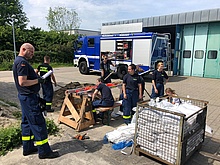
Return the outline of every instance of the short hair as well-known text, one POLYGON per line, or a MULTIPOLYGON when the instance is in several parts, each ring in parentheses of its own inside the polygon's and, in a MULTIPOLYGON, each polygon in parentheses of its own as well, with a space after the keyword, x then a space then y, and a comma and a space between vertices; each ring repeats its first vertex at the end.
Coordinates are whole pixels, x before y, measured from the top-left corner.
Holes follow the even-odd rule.
POLYGON ((131 64, 128 66, 131 66, 131 69, 134 70, 136 69, 136 65, 135 64, 131 64))
POLYGON ((44 56, 44 60, 49 61, 50 59, 50 57, 48 56, 44 56))
POLYGON ((162 62, 158 62, 157 64, 157 68, 162 64, 164 63, 162 62))
POLYGON ((166 88, 165 91, 166 93, 169 92, 173 94, 177 94, 174 92, 176 91, 170 88, 166 88))

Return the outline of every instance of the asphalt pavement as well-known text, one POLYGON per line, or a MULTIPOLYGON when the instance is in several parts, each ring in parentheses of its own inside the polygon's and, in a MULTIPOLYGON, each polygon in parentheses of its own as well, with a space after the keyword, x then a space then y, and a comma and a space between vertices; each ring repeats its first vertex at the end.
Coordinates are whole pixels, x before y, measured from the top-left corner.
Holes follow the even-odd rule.
MULTIPOLYGON (((110 143, 106 144, 103 144, 103 138, 106 133, 114 130, 118 127, 124 125, 121 117, 116 117, 110 122, 110 126, 99 124, 94 125, 87 129, 80 132, 81 134, 86 133, 91 138, 81 141, 73 138, 78 133, 72 128, 63 124, 59 124, 60 132, 58 136, 49 136, 49 142, 53 150, 58 150, 61 155, 59 158, 48 160, 39 160, 37 154, 24 157, 22 154, 22 147, 15 149, 4 156, 0 156, 0 165, 12 165, 16 164, 27 165, 31 164, 36 165, 55 164, 60 165, 66 164, 111 165, 135 165, 133 164, 142 165, 154 165, 163 164, 145 156, 138 156, 134 154, 128 155, 124 155, 119 151, 113 150, 110 143)), ((206 133, 205 140, 200 150, 194 153, 192 157, 188 160, 187 165, 220 165, 220 108, 220 89, 217 84, 220 84, 220 79, 215 79, 195 77, 176 76, 172 76, 166 86, 175 89, 176 93, 180 96, 186 97, 188 95, 190 98, 208 101, 208 112, 206 122, 213 130, 213 134, 206 133)), ((89 75, 81 75, 78 70, 78 68, 72 67, 66 67, 64 68, 55 68, 54 71, 58 85, 63 86, 71 82, 90 83, 95 83, 99 76, 96 72, 89 75)), ((12 102, 19 104, 17 97, 17 91, 16 91, 11 71, 0 71, 0 98, 12 102)), ((53 113, 49 113, 48 117, 53 119, 57 123, 59 112, 59 108, 53 113)), ((117 88, 112 89, 114 97, 118 97, 120 92, 117 88)), ((146 83, 146 88, 149 93, 151 93, 151 84, 150 81, 146 83)), ((145 99, 149 98, 145 92, 145 99)), ((117 79, 113 79, 113 81, 120 81, 117 79)), ((59 86, 54 89, 59 90, 59 86)))

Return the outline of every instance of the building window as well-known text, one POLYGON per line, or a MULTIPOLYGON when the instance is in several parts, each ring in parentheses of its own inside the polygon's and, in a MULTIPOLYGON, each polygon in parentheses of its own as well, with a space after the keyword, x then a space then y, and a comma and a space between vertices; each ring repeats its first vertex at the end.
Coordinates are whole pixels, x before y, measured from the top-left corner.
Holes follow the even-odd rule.
POLYGON ((184 50, 183 53, 183 58, 191 58, 191 51, 187 50, 184 50))
POLYGON ((88 47, 94 47, 95 45, 94 38, 89 38, 88 41, 88 47))
POLYGON ((203 59, 204 53, 204 51, 202 50, 196 50, 195 53, 195 59, 203 59))
POLYGON ((216 59, 217 57, 217 51, 215 50, 209 50, 208 53, 208 57, 206 58, 211 59, 216 59))

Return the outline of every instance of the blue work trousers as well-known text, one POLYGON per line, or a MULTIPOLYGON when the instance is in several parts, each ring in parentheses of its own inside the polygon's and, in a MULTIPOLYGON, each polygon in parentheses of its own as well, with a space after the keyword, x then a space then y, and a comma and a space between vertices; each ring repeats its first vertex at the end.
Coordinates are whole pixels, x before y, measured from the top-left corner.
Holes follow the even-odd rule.
POLYGON ((43 84, 42 85, 43 98, 46 100, 46 110, 51 109, 52 101, 54 92, 52 83, 51 82, 47 82, 43 84))
POLYGON ((156 87, 158 91, 158 93, 155 93, 154 87, 152 85, 152 91, 151 98, 153 98, 160 97, 164 95, 164 84, 158 83, 157 82, 156 87))
POLYGON ((18 94, 18 98, 19 98, 22 110, 22 119, 21 126, 22 130, 22 134, 23 152, 27 152, 33 149, 35 140, 38 147, 39 156, 40 155, 46 154, 52 151, 51 150, 51 149, 48 142, 48 135, 46 125, 46 123, 39 106, 39 98, 37 94, 22 95, 18 94))
POLYGON ((132 108, 137 106, 137 103, 139 99, 138 90, 132 90, 126 89, 126 91, 127 99, 123 99, 123 117, 125 121, 125 123, 130 123, 132 114, 132 108))
POLYGON ((112 100, 113 101, 107 100, 96 100, 92 102, 93 109, 99 107, 110 107, 114 105, 114 101, 112 100))

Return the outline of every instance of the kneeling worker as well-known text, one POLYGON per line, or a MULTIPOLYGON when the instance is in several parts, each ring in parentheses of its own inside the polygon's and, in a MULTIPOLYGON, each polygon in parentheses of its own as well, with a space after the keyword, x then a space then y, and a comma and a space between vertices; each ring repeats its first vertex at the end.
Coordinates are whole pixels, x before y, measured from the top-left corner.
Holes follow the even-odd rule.
POLYGON ((114 105, 114 99, 110 88, 103 83, 102 84, 102 79, 100 78, 98 78, 96 83, 97 87, 94 92, 92 96, 92 98, 93 114, 96 121, 96 110, 94 110, 95 108, 100 107, 110 107, 114 105), (97 95, 99 91, 101 94, 101 99, 97 100, 95 100, 95 99, 97 95))

